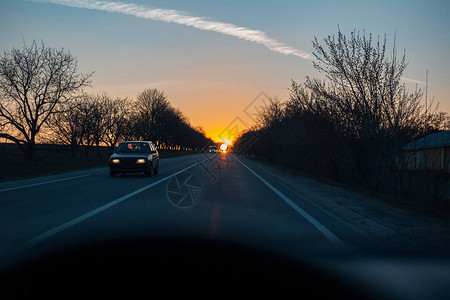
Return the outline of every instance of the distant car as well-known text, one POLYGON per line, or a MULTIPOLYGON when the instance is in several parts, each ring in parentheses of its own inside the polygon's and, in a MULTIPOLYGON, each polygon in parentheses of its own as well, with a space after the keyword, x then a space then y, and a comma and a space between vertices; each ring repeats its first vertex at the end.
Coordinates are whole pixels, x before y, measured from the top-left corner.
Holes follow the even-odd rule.
POLYGON ((214 146, 210 146, 208 150, 208 153, 216 153, 217 152, 217 148, 214 146))
POLYGON ((125 174, 128 173, 135 173, 144 172, 145 175, 150 176, 159 172, 159 154, 154 144, 150 141, 127 141, 119 144, 115 151, 115 153, 111 155, 109 160, 110 176, 113 177, 119 173, 125 174))

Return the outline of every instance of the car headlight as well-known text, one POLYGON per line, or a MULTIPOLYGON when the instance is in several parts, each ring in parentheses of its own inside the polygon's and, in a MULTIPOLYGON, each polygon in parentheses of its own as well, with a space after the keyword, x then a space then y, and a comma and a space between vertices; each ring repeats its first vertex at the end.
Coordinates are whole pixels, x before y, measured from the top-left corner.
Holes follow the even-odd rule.
POLYGON ((144 159, 137 159, 136 163, 139 164, 145 164, 146 162, 146 160, 144 159))
POLYGON ((120 160, 118 159, 112 159, 112 161, 111 162, 115 164, 121 163, 120 162, 120 160))

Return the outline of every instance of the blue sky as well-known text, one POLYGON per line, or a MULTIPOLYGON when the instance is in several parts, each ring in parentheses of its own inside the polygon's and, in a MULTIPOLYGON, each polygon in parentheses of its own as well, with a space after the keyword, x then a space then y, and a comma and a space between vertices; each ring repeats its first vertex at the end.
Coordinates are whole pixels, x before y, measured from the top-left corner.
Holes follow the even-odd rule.
MULTIPOLYGON (((291 78, 298 82, 303 82, 306 75, 318 77, 318 73, 312 66, 312 62, 293 55, 287 55, 272 51, 263 45, 215 32, 196 29, 188 26, 140 18, 133 16, 83 8, 75 8, 42 1, 0 0, 0 49, 5 50, 36 40, 42 40, 48 46, 67 49, 78 58, 80 69, 85 72, 95 71, 91 92, 133 98, 145 88, 159 88, 165 91, 171 102, 185 113, 194 125, 202 125, 212 137, 237 116, 241 116, 244 108, 262 91, 283 100, 287 99, 291 78)), ((261 31, 268 37, 289 47, 309 53, 313 52, 311 40, 316 36, 321 39, 327 35, 336 33, 338 24, 345 34, 355 29, 378 35, 387 34, 390 45, 396 31, 398 50, 405 49, 409 65, 403 77, 424 82, 426 73, 429 69, 429 95, 435 97, 443 111, 450 111, 450 34, 449 1, 275 1, 271 0, 217 1, 194 0, 188 1, 159 1, 127 0, 121 2, 137 4, 149 8, 171 9, 211 21, 226 23, 261 31)), ((415 88, 414 81, 407 81, 409 88, 415 88)))

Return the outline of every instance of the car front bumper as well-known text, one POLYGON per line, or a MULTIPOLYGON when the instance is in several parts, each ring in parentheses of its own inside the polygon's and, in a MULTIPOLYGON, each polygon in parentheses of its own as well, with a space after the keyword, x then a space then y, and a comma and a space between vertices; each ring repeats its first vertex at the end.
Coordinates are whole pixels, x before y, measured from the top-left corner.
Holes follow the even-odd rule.
POLYGON ((144 163, 140 163, 140 164, 136 163, 136 160, 130 161, 121 160, 120 163, 114 163, 110 162, 109 165, 110 171, 119 173, 120 172, 130 172, 128 173, 137 172, 145 172, 149 170, 149 162, 144 163))

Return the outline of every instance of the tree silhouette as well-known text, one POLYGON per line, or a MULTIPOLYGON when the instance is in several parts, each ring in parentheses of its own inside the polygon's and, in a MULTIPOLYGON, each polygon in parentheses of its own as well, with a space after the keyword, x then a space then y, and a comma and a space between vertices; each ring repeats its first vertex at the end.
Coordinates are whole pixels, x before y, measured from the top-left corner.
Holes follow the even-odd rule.
POLYGON ((0 58, 0 125, 1 131, 0 136, 15 143, 24 151, 26 159, 30 160, 34 159, 36 150, 36 137, 51 115, 58 111, 58 105, 70 100, 84 87, 90 84, 89 78, 92 74, 79 74, 76 58, 66 51, 47 47, 43 44, 39 47, 34 40, 30 46, 24 45, 22 49, 13 49, 5 52, 0 58))

